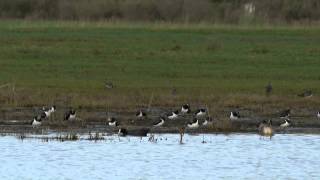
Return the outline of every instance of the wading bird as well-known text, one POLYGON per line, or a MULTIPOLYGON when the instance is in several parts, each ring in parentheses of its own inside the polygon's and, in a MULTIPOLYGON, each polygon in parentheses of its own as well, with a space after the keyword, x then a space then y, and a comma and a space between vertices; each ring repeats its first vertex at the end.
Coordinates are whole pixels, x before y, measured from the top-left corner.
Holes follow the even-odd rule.
POLYGON ((202 125, 205 126, 212 125, 213 124, 213 120, 212 117, 208 117, 210 116, 206 117, 207 118, 203 121, 202 125))
POLYGON ((202 117, 206 115, 206 109, 202 108, 198 109, 195 113, 195 116, 198 117, 202 117))
POLYGON ((189 104, 186 104, 182 106, 181 109, 181 113, 185 114, 186 113, 190 113, 191 111, 189 104))
POLYGON ((114 117, 109 117, 108 120, 108 124, 109 126, 113 126, 114 127, 119 125, 119 124, 114 117))
POLYGON ((76 111, 74 109, 70 109, 70 110, 66 112, 64 116, 64 120, 75 120, 76 118, 76 111))
POLYGON ((272 122, 270 119, 267 123, 265 120, 261 123, 260 124, 258 130, 259 130, 259 134, 263 136, 269 136, 271 138, 274 134, 274 132, 272 126, 272 122))
POLYGON ((154 127, 158 127, 162 126, 165 122, 165 118, 164 117, 160 117, 158 121, 154 123, 153 124, 154 127))
POLYGON ((180 112, 177 110, 172 112, 168 114, 167 113, 167 118, 171 120, 178 118, 178 113, 180 112))
POLYGON ((42 124, 42 120, 41 115, 38 115, 34 117, 32 123, 30 124, 34 127, 39 126, 42 124))
POLYGON ((236 120, 240 118, 240 113, 235 111, 232 111, 230 114, 230 120, 236 120))
POLYGON ((140 119, 144 118, 145 116, 146 118, 146 113, 140 109, 140 110, 136 112, 136 117, 140 119))
POLYGON ((286 109, 285 111, 284 109, 281 113, 280 111, 280 118, 289 118, 291 111, 290 109, 286 109))
POLYGON ((127 129, 124 128, 120 128, 118 132, 118 136, 127 136, 128 133, 127 129))
POLYGON ((288 119, 285 119, 283 123, 280 124, 281 129, 282 128, 286 128, 290 126, 291 125, 291 121, 287 118, 288 119))
POLYGON ((199 127, 199 120, 195 118, 194 117, 193 121, 188 123, 187 126, 189 128, 194 129, 199 127))

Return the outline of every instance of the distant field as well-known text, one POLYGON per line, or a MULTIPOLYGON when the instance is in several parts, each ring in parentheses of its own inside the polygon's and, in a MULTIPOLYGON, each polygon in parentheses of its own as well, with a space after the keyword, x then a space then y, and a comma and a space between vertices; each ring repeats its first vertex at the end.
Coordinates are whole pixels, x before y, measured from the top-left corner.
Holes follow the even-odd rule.
MULTIPOLYGON (((1 104, 12 104, 24 106, 52 103, 64 103, 62 99, 69 99, 71 105, 124 107, 129 106, 147 106, 150 100, 155 105, 177 105, 187 101, 199 104, 207 103, 215 105, 217 101, 226 106, 237 106, 246 103, 252 104, 266 101, 264 88, 269 81, 275 86, 271 102, 301 102, 295 95, 306 89, 312 89, 315 93, 320 93, 320 28, 286 27, 235 27, 200 25, 148 24, 76 23, 68 22, 39 22, 5 21, 0 23, 0 84, 15 83, 15 93, 12 89, 4 88, 0 89, 1 104), (105 89, 104 84, 108 81, 113 82, 115 89, 105 89), (172 95, 172 89, 176 89, 176 96, 172 95)), ((320 105, 319 99, 316 95, 311 102, 316 105, 320 105)))

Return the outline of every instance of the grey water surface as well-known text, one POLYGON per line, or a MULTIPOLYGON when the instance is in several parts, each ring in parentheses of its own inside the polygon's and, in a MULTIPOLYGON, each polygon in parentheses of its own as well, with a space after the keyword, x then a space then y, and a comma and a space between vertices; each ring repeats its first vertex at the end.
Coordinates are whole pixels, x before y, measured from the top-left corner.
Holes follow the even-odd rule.
POLYGON ((277 134, 272 139, 262 138, 255 134, 246 134, 216 135, 212 134, 184 135, 184 144, 179 144, 179 134, 155 134, 155 142, 148 141, 148 137, 141 138, 137 137, 129 137, 105 136, 105 140, 96 142, 85 140, 60 142, 56 141, 44 142, 38 139, 29 139, 21 140, 13 136, 0 136, 0 179, 108 179, 185 179, 302 179, 320 179, 320 135, 288 134, 277 134))

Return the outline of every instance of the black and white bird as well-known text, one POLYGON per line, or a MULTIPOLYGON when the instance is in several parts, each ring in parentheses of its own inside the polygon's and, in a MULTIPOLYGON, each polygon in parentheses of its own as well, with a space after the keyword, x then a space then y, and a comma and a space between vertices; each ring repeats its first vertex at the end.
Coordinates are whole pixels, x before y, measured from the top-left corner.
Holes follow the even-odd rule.
POLYGON ((291 110, 289 109, 287 109, 281 112, 280 113, 280 118, 289 118, 290 116, 290 114, 291 110))
POLYGON ((195 116, 198 117, 202 117, 206 115, 206 109, 202 108, 198 109, 195 113, 195 116))
POLYGON ((318 111, 317 114, 317 118, 319 118, 320 120, 320 111, 318 111))
POLYGON ((109 126, 113 126, 114 127, 119 125, 119 124, 114 117, 108 117, 108 124, 109 126))
POLYGON ((65 113, 64 120, 75 120, 76 118, 76 111, 73 109, 70 110, 65 113))
POLYGON ((186 113, 190 113, 191 111, 189 104, 186 104, 182 106, 181 109, 181 113, 185 114, 186 113))
POLYGON ((164 117, 160 117, 158 121, 153 124, 154 127, 158 127, 162 126, 165 122, 165 118, 164 117))
POLYGON ((171 120, 178 118, 179 111, 177 110, 172 112, 168 114, 167 113, 167 118, 171 120))
POLYGON ((41 111, 39 115, 42 119, 48 118, 47 117, 47 116, 45 112, 43 111, 41 111))
POLYGON ((199 126, 199 120, 195 118, 194 117, 193 121, 188 123, 187 126, 189 128, 198 128, 199 126))
POLYGON ((136 117, 138 118, 142 118, 146 117, 146 113, 140 109, 140 110, 136 112, 136 117))
POLYGON ((53 106, 50 108, 43 107, 42 109, 45 115, 45 117, 49 118, 51 114, 55 112, 56 110, 56 106, 53 106))
POLYGON ((213 119, 212 118, 208 116, 209 117, 205 117, 207 118, 203 121, 202 126, 207 126, 213 124, 213 119))
POLYGON ((127 129, 123 128, 120 128, 118 131, 118 136, 127 136, 128 132, 127 129))
POLYGON ((230 120, 236 120, 240 118, 240 113, 235 111, 232 111, 230 114, 230 120))
POLYGON ((280 125, 281 128, 285 128, 290 126, 291 125, 291 121, 287 118, 283 120, 285 121, 281 124, 280 125))
POLYGON ((41 115, 38 115, 34 117, 32 123, 30 124, 34 127, 39 126, 42 124, 42 120, 41 115))

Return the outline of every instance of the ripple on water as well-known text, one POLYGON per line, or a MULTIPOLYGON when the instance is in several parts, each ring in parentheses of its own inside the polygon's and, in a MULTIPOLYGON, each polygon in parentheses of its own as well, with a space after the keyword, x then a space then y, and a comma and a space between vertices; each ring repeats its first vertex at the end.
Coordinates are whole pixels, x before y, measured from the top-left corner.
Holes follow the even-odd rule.
POLYGON ((279 134, 274 136, 271 140, 252 134, 210 135, 185 136, 183 145, 179 145, 179 135, 169 134, 155 135, 158 140, 156 143, 147 141, 149 138, 127 137, 119 139, 115 137, 106 137, 107 140, 95 142, 84 140, 80 141, 64 142, 53 141, 45 142, 35 139, 30 139, 22 141, 10 136, 0 137, 0 152, 1 162, 6 165, 0 167, 0 179, 213 179, 217 178, 232 179, 285 179, 289 178, 298 179, 320 179, 320 138, 316 135, 291 135, 279 134), (203 139, 207 142, 202 143, 203 139))

